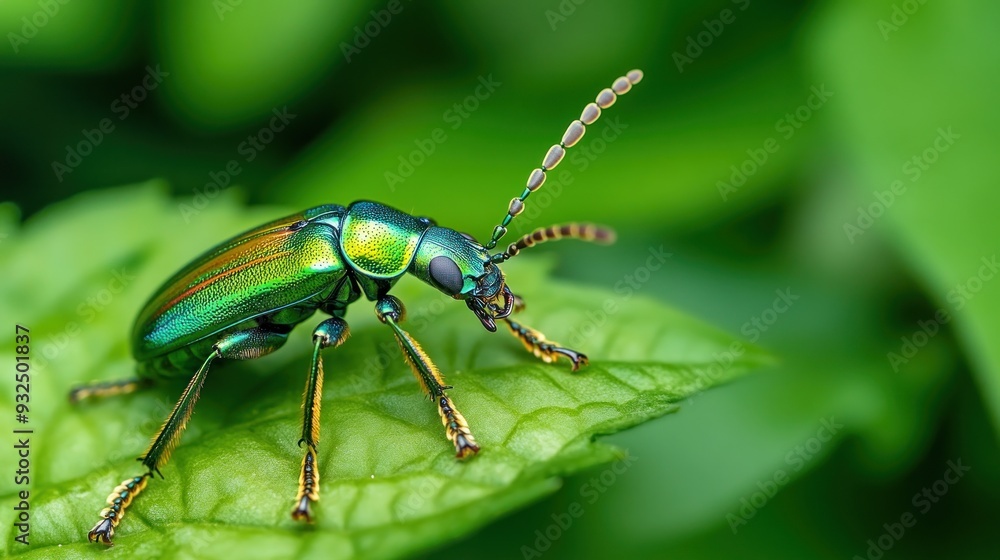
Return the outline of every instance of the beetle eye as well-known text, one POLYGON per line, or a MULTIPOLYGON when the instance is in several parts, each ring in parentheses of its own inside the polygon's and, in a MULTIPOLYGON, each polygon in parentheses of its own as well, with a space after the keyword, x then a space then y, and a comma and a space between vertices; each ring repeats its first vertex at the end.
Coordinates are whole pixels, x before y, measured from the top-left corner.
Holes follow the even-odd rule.
POLYGON ((419 217, 418 220, 421 223, 427 226, 435 226, 437 225, 436 221, 430 218, 426 217, 419 217))
POLYGON ((461 292, 464 285, 463 275, 457 264, 451 259, 445 256, 437 256, 431 260, 429 267, 429 272, 431 279, 450 294, 455 295, 461 292))
POLYGON ((460 235, 462 236, 466 239, 473 242, 477 242, 475 238, 471 235, 466 233, 461 233, 460 231, 460 235))

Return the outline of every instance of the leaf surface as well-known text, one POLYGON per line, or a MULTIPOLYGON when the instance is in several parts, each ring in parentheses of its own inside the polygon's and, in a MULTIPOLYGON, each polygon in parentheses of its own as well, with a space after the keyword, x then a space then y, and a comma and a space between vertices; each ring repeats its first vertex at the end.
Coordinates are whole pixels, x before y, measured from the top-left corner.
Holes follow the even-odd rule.
MULTIPOLYGON (((12 547, 12 514, 17 489, 9 476, 0 481, 0 519, 8 554, 23 558, 160 557, 166 552, 205 558, 345 557, 390 558, 417 552, 466 534, 559 488, 559 476, 624 457, 624 452, 593 440, 676 410, 676 402, 769 361, 763 353, 641 295, 642 284, 634 288, 623 281, 608 290, 552 280, 547 261, 522 257, 505 265, 509 283, 529 304, 522 321, 590 355, 593 365, 574 375, 565 364, 541 364, 504 333, 486 333, 466 308, 416 281, 404 280, 393 292, 409 306, 406 327, 424 346, 455 388, 450 392, 484 450, 471 461, 456 462, 433 405, 423 398, 388 330, 379 324, 365 302, 357 302, 348 316, 354 334, 343 347, 326 351, 320 454, 321 496, 314 527, 290 520, 302 451, 295 445, 301 429, 301 393, 308 367, 308 327, 299 328, 283 350, 257 361, 226 364, 212 369, 191 423, 173 457, 125 515, 111 551, 85 541, 108 492, 124 478, 142 473, 136 461, 181 391, 183 379, 129 396, 71 406, 64 396, 73 383, 131 375, 126 336, 137 309, 164 278, 196 254, 233 233, 282 214, 282 209, 244 209, 221 196, 188 222, 155 184, 83 195, 41 213, 0 245, 0 262, 9 275, 0 294, 0 312, 32 329, 31 492, 31 548, 12 547)), ((13 416, 13 378, 3 377, 0 414, 13 416)), ((13 363, 12 335, 0 343, 1 358, 13 363)), ((628 273, 642 278, 643 259, 628 273)))

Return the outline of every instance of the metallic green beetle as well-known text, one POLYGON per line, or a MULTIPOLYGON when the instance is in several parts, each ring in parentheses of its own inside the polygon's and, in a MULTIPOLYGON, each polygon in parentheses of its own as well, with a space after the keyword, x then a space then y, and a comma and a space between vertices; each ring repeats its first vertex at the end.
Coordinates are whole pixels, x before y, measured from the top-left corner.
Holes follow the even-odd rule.
POLYGON ((561 355, 571 361, 574 370, 587 363, 587 356, 546 339, 544 335, 508 318, 524 304, 509 289, 499 265, 523 249, 552 239, 571 238, 607 243, 613 242, 613 232, 590 224, 571 224, 539 229, 519 239, 502 252, 491 254, 512 220, 523 210, 525 198, 542 186, 546 172, 558 166, 568 148, 576 144, 604 110, 643 78, 640 70, 632 70, 602 91, 547 153, 541 166, 531 172, 522 194, 510 202, 508 212, 486 245, 426 218, 415 217, 376 202, 361 201, 345 206, 331 204, 315 207, 245 232, 209 250, 167 281, 138 314, 131 342, 138 369, 138 378, 75 387, 70 400, 131 392, 157 378, 195 374, 140 461, 148 472, 126 480, 114 489, 88 540, 110 545, 126 508, 167 461, 191 415, 212 362, 219 358, 242 360, 258 358, 282 347, 294 327, 319 311, 332 316, 316 325, 312 337, 314 347, 304 397, 300 445, 305 444, 298 492, 291 515, 294 519, 312 522, 312 503, 319 499, 319 474, 316 460, 323 376, 321 350, 341 345, 348 337, 348 326, 344 319, 348 305, 364 296, 375 303, 376 316, 391 329, 405 358, 425 392, 433 399, 458 458, 470 457, 480 449, 466 421, 446 392, 450 388, 420 345, 399 326, 405 315, 403 304, 388 292, 408 272, 455 299, 464 300, 486 329, 496 332, 496 320, 502 320, 529 351, 550 364, 561 355))

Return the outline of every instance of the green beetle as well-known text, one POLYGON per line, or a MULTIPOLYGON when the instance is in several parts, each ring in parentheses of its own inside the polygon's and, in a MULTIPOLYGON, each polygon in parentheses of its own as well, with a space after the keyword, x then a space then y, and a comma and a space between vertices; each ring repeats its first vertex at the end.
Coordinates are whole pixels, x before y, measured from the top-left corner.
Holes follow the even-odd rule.
POLYGON ((419 344, 399 325, 406 315, 402 303, 388 292, 408 272, 453 298, 463 300, 487 330, 495 332, 499 320, 538 358, 550 363, 562 356, 570 361, 574 370, 587 363, 586 355, 547 340, 541 333, 509 319, 524 303, 510 291, 499 265, 523 249, 552 239, 573 238, 604 243, 613 242, 613 231, 589 224, 570 224, 539 229, 511 244, 505 251, 491 254, 512 220, 523 210, 525 198, 542 186, 546 172, 556 167, 602 112, 643 78, 640 70, 632 70, 604 90, 565 131, 561 143, 551 146, 540 167, 532 171, 521 195, 510 201, 507 214, 484 246, 467 234, 436 225, 430 218, 415 217, 377 202, 359 201, 346 206, 332 204, 315 207, 250 230, 212 248, 166 281, 138 314, 131 342, 138 378, 80 386, 71 391, 71 401, 134 391, 157 378, 194 375, 140 461, 148 472, 126 480, 113 490, 96 526, 88 534, 88 540, 110 545, 124 512, 168 458, 176 446, 197 401, 211 363, 216 359, 252 360, 280 349, 295 326, 320 311, 330 316, 315 327, 312 337, 314 347, 304 398, 300 446, 305 445, 298 492, 292 512, 293 519, 312 522, 312 503, 319 499, 319 474, 316 460, 323 375, 321 350, 343 344, 350 332, 344 319, 348 306, 363 296, 374 302, 377 318, 390 327, 406 360, 424 390, 436 404, 447 434, 460 460, 475 454, 480 449, 467 423, 447 393, 443 377, 419 344))

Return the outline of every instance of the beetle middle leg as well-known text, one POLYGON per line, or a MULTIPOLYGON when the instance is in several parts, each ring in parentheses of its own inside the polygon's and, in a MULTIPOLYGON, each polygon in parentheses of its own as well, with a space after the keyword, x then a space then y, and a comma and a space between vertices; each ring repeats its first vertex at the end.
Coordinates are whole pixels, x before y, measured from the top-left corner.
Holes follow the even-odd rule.
POLYGON ((293 519, 312 522, 311 503, 319 500, 319 473, 316 458, 320 432, 320 413, 322 401, 323 371, 321 351, 326 348, 339 346, 349 337, 349 327, 343 319, 335 317, 324 321, 316 327, 313 334, 314 348, 310 370, 303 398, 303 427, 299 447, 306 443, 306 449, 301 468, 298 493, 295 507, 292 512, 293 519))
POLYGON ((115 531, 126 509, 144 488, 154 472, 160 474, 159 468, 167 462, 189 420, 199 396, 211 363, 217 358, 242 359, 254 359, 278 349, 287 339, 288 331, 270 330, 263 325, 250 329, 234 332, 224 336, 213 345, 211 352, 191 379, 177 403, 143 456, 138 459, 147 469, 147 473, 124 480, 108 497, 107 506, 100 514, 101 519, 88 534, 88 540, 111 546, 115 531))
MULTIPOLYGON (((589 363, 588 357, 582 353, 563 346, 556 342, 548 340, 543 333, 519 323, 507 317, 503 319, 508 326, 512 335, 519 339, 527 350, 546 363, 555 363, 560 355, 572 361, 572 372, 589 363)), ((515 295, 513 307, 515 312, 523 311, 525 305, 523 299, 515 295)))
POLYGON ((376 302, 376 313, 380 321, 390 326, 406 361, 410 366, 426 394, 437 403, 442 422, 446 428, 447 437, 453 444, 458 458, 463 459, 475 454, 481 449, 473 437, 466 421, 445 391, 453 387, 445 385, 440 372, 420 346, 410 335, 397 324, 405 318, 405 309, 399 299, 386 294, 376 302))

